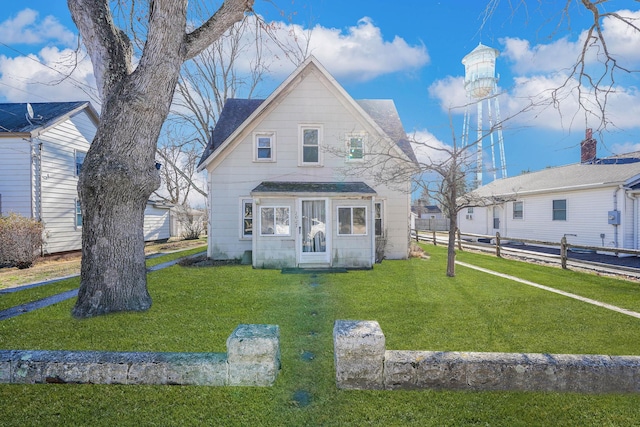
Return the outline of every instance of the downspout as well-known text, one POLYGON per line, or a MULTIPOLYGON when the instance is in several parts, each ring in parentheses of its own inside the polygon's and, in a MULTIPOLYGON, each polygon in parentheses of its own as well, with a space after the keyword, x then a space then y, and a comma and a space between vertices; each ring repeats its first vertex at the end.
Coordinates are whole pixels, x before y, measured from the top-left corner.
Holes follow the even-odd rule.
POLYGON ((42 142, 36 142, 32 136, 29 140, 31 148, 32 168, 32 183, 33 187, 32 204, 32 217, 38 221, 42 221, 41 199, 42 179, 42 166, 41 162, 42 154, 42 142))
POLYGON ((638 217, 638 198, 631 193, 632 189, 625 186, 625 195, 633 202, 632 215, 632 227, 633 245, 633 249, 638 249, 638 223, 637 225, 638 217))
MULTIPOLYGON (((613 196, 613 210, 616 211, 618 210, 618 199, 617 194, 619 190, 623 188, 623 185, 619 185, 614 191, 613 196)), ((620 226, 618 224, 614 224, 614 247, 617 248, 619 247, 619 240, 618 235, 619 231, 618 227, 620 226)))

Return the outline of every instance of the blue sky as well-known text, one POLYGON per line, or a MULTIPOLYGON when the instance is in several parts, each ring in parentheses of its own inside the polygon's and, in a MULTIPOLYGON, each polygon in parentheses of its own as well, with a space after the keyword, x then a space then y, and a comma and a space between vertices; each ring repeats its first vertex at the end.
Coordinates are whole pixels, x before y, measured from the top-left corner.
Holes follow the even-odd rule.
MULTIPOLYGON (((497 60, 502 118, 514 116, 505 122, 503 134, 509 176, 579 161, 579 144, 587 127, 597 127, 598 123, 579 110, 571 96, 561 105, 562 116, 554 109, 537 110, 524 114, 515 114, 527 100, 559 85, 577 54, 577 47, 592 17, 576 2, 571 2, 570 21, 563 20, 560 12, 564 2, 532 0, 514 12, 506 0, 499 1, 492 15, 483 21, 487 0, 406 1, 364 0, 256 0, 255 9, 266 21, 277 23, 278 33, 285 39, 293 34, 303 39, 310 33, 310 50, 354 98, 389 98, 394 99, 407 133, 435 145, 451 143, 453 133, 447 107, 463 105, 466 101, 463 84, 464 68, 460 60, 480 43, 498 49, 501 53, 497 60)), ((0 102, 37 102, 88 99, 98 103, 90 88, 94 83, 90 64, 85 60, 75 66, 70 80, 53 69, 64 71, 77 42, 76 31, 64 1, 31 0, 25 3, 14 2, 4 5, 0 21, 0 102)), ((596 135, 599 141, 598 156, 603 156, 640 149, 640 75, 620 73, 617 77, 616 94, 610 101, 610 119, 614 122, 608 131, 596 135)), ((627 67, 640 70, 640 35, 626 32, 611 21, 604 26, 610 49, 627 67)), ((292 71, 294 65, 280 57, 271 57, 273 74, 257 92, 264 98, 292 71)), ((612 0, 604 5, 607 11, 621 11, 640 20, 640 3, 632 0, 612 0)), ((462 130, 462 109, 457 109, 450 119, 458 139, 462 130)))

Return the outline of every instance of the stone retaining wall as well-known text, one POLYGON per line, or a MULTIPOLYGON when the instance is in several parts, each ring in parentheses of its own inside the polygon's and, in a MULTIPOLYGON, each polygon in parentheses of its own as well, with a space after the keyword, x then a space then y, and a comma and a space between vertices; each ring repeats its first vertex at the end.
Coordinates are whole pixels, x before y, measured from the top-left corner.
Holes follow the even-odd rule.
POLYGON ((173 353, 125 352, 0 350, 0 383, 62 383, 178 385, 237 386, 271 386, 275 382, 280 366, 279 327, 275 325, 239 325, 227 339, 227 353, 173 353))
POLYGON ((496 390, 582 392, 602 393, 607 392, 640 392, 640 356, 572 355, 412 351, 400 351, 386 350, 384 334, 376 321, 353 321, 337 320, 334 326, 334 351, 337 387, 344 389, 411 389, 496 390))

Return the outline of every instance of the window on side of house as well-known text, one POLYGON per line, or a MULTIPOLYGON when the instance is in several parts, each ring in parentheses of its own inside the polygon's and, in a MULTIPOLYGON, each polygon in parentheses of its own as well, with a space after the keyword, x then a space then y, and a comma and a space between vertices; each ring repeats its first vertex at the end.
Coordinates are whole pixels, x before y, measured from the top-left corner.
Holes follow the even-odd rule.
POLYGON ((242 199, 241 204, 241 216, 242 238, 251 238, 253 233, 253 203, 251 199, 242 199))
POLYGON ((84 161, 86 156, 86 152, 75 150, 74 156, 75 158, 75 176, 79 176, 80 173, 82 168, 82 165, 84 161))
POLYGON ((365 144, 365 138, 364 134, 360 133, 356 133, 352 134, 348 134, 346 138, 347 152, 347 161, 360 161, 364 160, 365 144))
POLYGON ((321 151, 322 143, 322 126, 308 126, 304 125, 300 127, 300 138, 301 142, 300 151, 300 157, 299 162, 301 166, 322 166, 322 155, 321 151))
POLYGON ((523 202, 521 201, 515 201, 517 202, 513 202, 513 219, 523 219, 523 202))
POLYGON ((75 227, 77 228, 81 228, 83 223, 83 220, 81 206, 80 201, 79 199, 75 199, 75 227))
POLYGON ((557 200, 552 200, 552 219, 555 221, 566 221, 567 217, 567 208, 566 199, 561 199, 557 200))
POLYGON ((366 212, 366 207, 338 207, 338 235, 367 235, 366 212))
POLYGON ((271 162, 275 161, 276 147, 276 139, 275 132, 261 132, 259 133, 254 133, 254 160, 262 162, 271 162))
POLYGON ((264 236, 286 236, 290 235, 290 207, 260 207, 260 234, 264 236))
POLYGON ((383 228, 383 203, 381 202, 376 202, 374 205, 375 213, 374 211, 375 231, 375 235, 378 236, 383 236, 384 229, 383 228))

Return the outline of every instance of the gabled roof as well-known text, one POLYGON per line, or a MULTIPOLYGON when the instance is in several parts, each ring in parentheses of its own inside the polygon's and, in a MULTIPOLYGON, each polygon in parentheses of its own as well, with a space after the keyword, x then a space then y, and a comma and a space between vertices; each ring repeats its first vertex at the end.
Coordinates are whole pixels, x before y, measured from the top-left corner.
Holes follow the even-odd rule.
POLYGON ((405 132, 394 104, 392 100, 366 100, 354 101, 337 82, 319 63, 312 55, 311 56, 278 87, 266 100, 258 99, 228 99, 226 102, 198 165, 199 170, 203 169, 215 152, 224 147, 233 136, 247 124, 263 111, 295 81, 298 76, 302 74, 307 67, 313 66, 322 73, 349 102, 375 127, 394 141, 406 156, 413 162, 418 162, 405 132))
POLYGON ((28 103, 0 103, 0 135, 12 133, 30 133, 38 129, 46 128, 54 124, 61 119, 83 109, 88 107, 97 121, 97 114, 87 101, 77 101, 75 102, 60 102, 38 103, 30 103, 33 113, 33 118, 28 117, 28 103))
POLYGON ((514 196, 538 193, 553 193, 599 187, 624 185, 626 186, 633 185, 640 180, 640 163, 630 163, 628 164, 574 164, 560 167, 550 168, 509 178, 498 179, 473 191, 473 195, 481 197, 504 196, 514 196))

